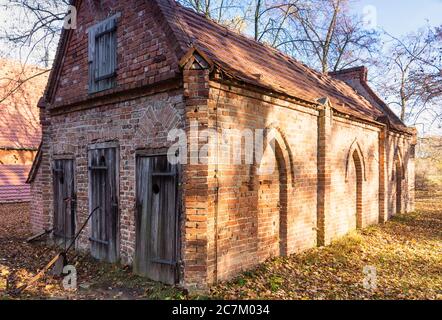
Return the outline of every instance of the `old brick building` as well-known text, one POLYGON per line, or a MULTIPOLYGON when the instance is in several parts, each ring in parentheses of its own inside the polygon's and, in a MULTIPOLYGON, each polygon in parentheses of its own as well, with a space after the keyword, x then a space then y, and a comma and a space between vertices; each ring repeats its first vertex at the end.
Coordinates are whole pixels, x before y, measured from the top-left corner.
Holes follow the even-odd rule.
POLYGON ((89 251, 98 259, 134 265, 135 272, 168 283, 181 283, 189 288, 205 286, 216 281, 227 279, 273 256, 292 254, 319 245, 325 245, 353 230, 388 220, 392 215, 414 210, 414 157, 415 131, 405 126, 367 85, 366 68, 357 68, 330 75, 320 74, 275 50, 228 30, 169 0, 91 1, 73 1, 78 11, 78 28, 63 31, 54 67, 46 92, 40 103, 43 143, 30 176, 34 198, 32 224, 35 231, 56 227, 54 238, 71 238, 95 208, 99 208, 76 244, 77 249, 89 251), (230 129, 261 131, 274 142, 273 152, 265 152, 263 162, 228 164, 217 161, 221 141, 217 140, 208 147, 207 159, 196 159, 191 145, 206 146, 208 137, 193 136, 192 125, 197 120, 199 130, 210 129, 217 133, 230 129), (187 164, 172 165, 165 156, 175 142, 167 137, 175 129, 184 130, 189 146, 184 158, 191 159, 187 164), (260 166, 274 163, 275 170, 264 173, 260 166))
POLYGON ((31 198, 30 186, 25 182, 41 140, 41 129, 39 125, 39 111, 37 103, 43 92, 47 79, 43 70, 33 66, 22 66, 19 62, 0 58, 0 204, 29 202, 31 198), (40 77, 32 77, 42 73, 40 77))

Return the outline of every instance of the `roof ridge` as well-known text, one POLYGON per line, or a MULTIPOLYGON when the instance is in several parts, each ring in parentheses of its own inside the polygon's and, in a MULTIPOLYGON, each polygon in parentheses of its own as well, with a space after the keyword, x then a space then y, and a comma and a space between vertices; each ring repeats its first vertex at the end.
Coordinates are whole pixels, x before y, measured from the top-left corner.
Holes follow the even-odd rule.
POLYGON ((203 19, 210 23, 214 26, 218 28, 222 28, 226 30, 230 34, 234 36, 239 36, 245 40, 268 49, 276 54, 280 55, 287 59, 289 62, 293 62, 299 64, 313 72, 318 73, 317 71, 309 67, 302 62, 291 56, 265 43, 259 41, 246 34, 240 32, 234 29, 217 22, 194 10, 190 8, 186 7, 179 3, 174 0, 170 0, 171 1, 175 2, 178 7, 203 19))
POLYGON ((229 27, 217 22, 201 13, 197 12, 194 10, 190 8, 186 7, 174 0, 170 0, 176 3, 177 7, 178 7, 182 10, 184 10, 201 18, 212 24, 212 25, 216 27, 225 29, 225 31, 233 35, 242 37, 243 38, 248 41, 258 42, 249 36, 229 27))
MULTIPOLYGON (((266 44, 258 41, 247 35, 239 32, 227 26, 221 24, 190 8, 186 7, 179 3, 173 0, 164 0, 167 1, 171 1, 175 2, 178 7, 203 19, 210 23, 214 26, 218 28, 223 28, 230 34, 234 36, 238 36, 249 42, 267 49, 268 50, 273 52, 273 54, 278 55, 285 59, 288 62, 296 65, 303 68, 306 71, 318 78, 324 78, 328 80, 333 83, 334 82, 339 83, 346 86, 350 88, 354 91, 353 88, 343 81, 334 78, 327 74, 322 73, 310 67, 301 61, 287 54, 276 48, 266 44)), ((368 103, 370 102, 364 98, 364 97, 358 94, 360 96, 368 103)))
MULTIPOLYGON (((212 61, 225 71, 230 71, 240 79, 280 92, 308 101, 314 101, 321 96, 328 95, 341 113, 359 114, 361 117, 368 116, 375 121, 382 114, 389 116, 388 112, 382 110, 353 89, 350 85, 331 76, 320 72, 308 66, 304 63, 276 48, 272 47, 238 31, 221 24, 178 3, 174 0, 147 0, 153 7, 153 13, 159 26, 163 28, 170 46, 178 62, 193 45, 209 55, 212 61), (253 73, 259 74, 263 79, 253 79, 253 73), (234 48, 238 49, 238 55, 233 55, 234 48), (217 37, 218 43, 212 38, 217 37)), ((60 63, 66 43, 72 34, 64 30, 60 42, 60 46, 57 52, 57 60, 54 66, 58 69, 56 63, 60 63)), ((56 72, 51 72, 51 77, 48 86, 52 95, 56 82, 56 72)), ((73 0, 75 4, 81 4, 83 0, 73 0)))
MULTIPOLYGON (((62 28, 61 34, 58 43, 53 63, 43 95, 44 100, 47 101, 51 94, 53 94, 55 89, 55 82, 58 76, 61 72, 61 66, 65 49, 66 49, 66 43, 69 39, 70 36, 73 31, 73 29, 62 28)), ((70 0, 69 3, 73 6, 79 11, 79 9, 82 4, 83 0, 70 0)))
POLYGON ((167 1, 172 1, 176 3, 177 7, 189 12, 202 18, 209 22, 216 27, 226 29, 227 32, 235 36, 241 37, 245 40, 252 42, 252 43, 263 47, 268 49, 276 54, 280 55, 285 58, 290 62, 293 62, 302 66, 310 71, 314 72, 317 75, 326 75, 308 66, 304 63, 296 58, 291 56, 276 48, 265 43, 261 42, 246 34, 240 32, 236 30, 217 22, 207 17, 203 14, 199 13, 194 10, 190 8, 186 7, 174 0, 164 0, 167 1))
POLYGON ((154 3, 157 7, 162 18, 166 23, 170 30, 169 30, 176 39, 175 48, 173 43, 171 43, 173 51, 175 50, 177 61, 179 61, 189 48, 191 43, 190 39, 190 35, 184 30, 183 25, 185 22, 182 18, 179 9, 180 5, 176 1, 172 0, 147 0, 154 3), (178 24, 175 24, 170 18, 170 12, 175 17, 178 24))
POLYGON ((405 125, 401 119, 395 114, 384 100, 371 88, 367 81, 363 80, 362 83, 365 88, 368 92, 381 107, 383 110, 385 112, 392 116, 403 125, 405 126, 405 125))

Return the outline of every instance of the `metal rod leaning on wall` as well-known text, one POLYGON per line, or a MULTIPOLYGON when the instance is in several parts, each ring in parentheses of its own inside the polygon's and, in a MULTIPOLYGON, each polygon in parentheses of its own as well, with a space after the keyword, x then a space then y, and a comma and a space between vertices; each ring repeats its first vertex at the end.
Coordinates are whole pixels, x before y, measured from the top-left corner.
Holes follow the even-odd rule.
POLYGON ((27 283, 16 289, 15 289, 13 293, 17 295, 24 291, 27 288, 33 284, 41 278, 49 269, 55 265, 60 258, 66 259, 67 254, 69 251, 74 245, 76 241, 81 234, 84 229, 85 228, 95 212, 101 208, 102 207, 96 207, 90 214, 80 230, 78 232, 72 241, 69 247, 63 252, 56 255, 42 270, 27 283))
POLYGON ((88 217, 87 219, 72 241, 68 248, 65 250, 64 254, 67 254, 70 250, 75 244, 75 243, 90 220, 95 212, 100 209, 102 208, 99 206, 94 209, 88 217))

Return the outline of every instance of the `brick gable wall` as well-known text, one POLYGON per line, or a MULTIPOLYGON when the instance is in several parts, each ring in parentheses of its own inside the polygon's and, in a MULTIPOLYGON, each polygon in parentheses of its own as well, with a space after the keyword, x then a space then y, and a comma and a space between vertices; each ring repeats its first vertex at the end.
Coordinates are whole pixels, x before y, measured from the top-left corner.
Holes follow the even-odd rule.
MULTIPOLYGON (((117 87, 113 91, 125 90, 166 80, 175 77, 178 70, 176 57, 170 46, 166 35, 157 20, 158 13, 154 7, 144 0, 114 1, 101 1, 101 10, 97 11, 90 1, 83 1, 78 11, 78 28, 72 31, 63 60, 55 94, 55 105, 65 105, 89 98, 88 93, 88 36, 87 29, 106 18, 109 13, 122 13, 117 22, 117 87)), ((99 93, 95 96, 104 95, 99 93)))
MULTIPOLYGON (((39 171, 51 172, 51 163, 55 158, 68 157, 75 159, 75 172, 77 203, 77 226, 81 226, 89 214, 88 189, 88 147, 94 144, 112 141, 118 142, 119 146, 120 218, 120 252, 123 262, 132 263, 135 245, 135 222, 134 218, 135 188, 135 158, 137 150, 156 150, 171 147, 171 142, 166 141, 169 130, 183 128, 183 105, 182 92, 178 90, 154 95, 124 102, 106 105, 97 108, 59 115, 51 117, 51 121, 47 152, 44 157, 46 163, 40 166, 39 171)), ((34 230, 41 230, 52 223, 53 215, 52 182, 51 173, 43 176, 46 189, 43 199, 44 214, 34 214, 41 217, 33 221, 34 230)), ((89 229, 82 234, 78 247, 88 251, 89 243, 89 229)), ((33 185, 42 183, 39 176, 33 185)), ((41 197, 36 193, 37 198, 41 197)))

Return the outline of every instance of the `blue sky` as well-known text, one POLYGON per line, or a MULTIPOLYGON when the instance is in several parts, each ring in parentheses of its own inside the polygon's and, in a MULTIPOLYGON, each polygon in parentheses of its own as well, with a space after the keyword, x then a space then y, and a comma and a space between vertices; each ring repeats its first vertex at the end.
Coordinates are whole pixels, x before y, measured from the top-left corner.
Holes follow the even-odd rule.
MULTIPOLYGON (((394 36, 399 37, 408 33, 413 32, 428 24, 432 26, 442 26, 442 0, 351 0, 351 9, 355 14, 364 15, 364 9, 368 6, 372 6, 376 8, 377 22, 377 27, 383 29, 394 36)), ((442 135, 442 129, 435 126, 430 128, 426 125, 425 131, 442 135)), ((429 122, 426 120, 432 120, 432 116, 427 119, 424 114, 420 122, 429 122)), ((422 131, 424 127, 418 125, 418 129, 422 131)))
POLYGON ((384 29, 388 32, 396 36, 399 36, 415 30, 426 24, 428 19, 431 25, 435 26, 442 25, 442 0, 357 0, 353 0, 353 6, 356 13, 362 14, 364 6, 372 5, 372 6, 376 7, 378 26, 384 29))

